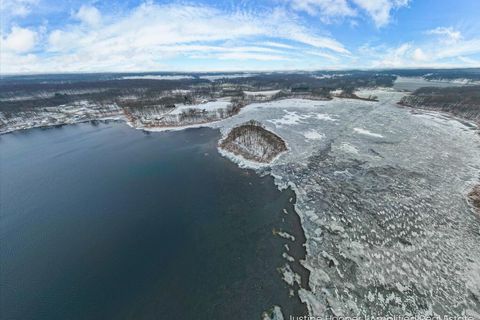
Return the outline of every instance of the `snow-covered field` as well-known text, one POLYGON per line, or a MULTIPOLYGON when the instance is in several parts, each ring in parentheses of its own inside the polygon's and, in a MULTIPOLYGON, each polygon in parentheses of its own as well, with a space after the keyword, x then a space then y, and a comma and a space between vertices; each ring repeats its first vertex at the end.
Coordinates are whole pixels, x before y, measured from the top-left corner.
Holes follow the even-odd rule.
POLYGON ((175 109, 171 114, 180 114, 187 111, 191 109, 201 110, 205 110, 207 112, 216 112, 220 110, 221 109, 225 110, 230 104, 230 99, 218 99, 220 100, 213 101, 209 101, 204 103, 193 105, 178 105, 175 109))
POLYGON ((245 95, 250 96, 260 96, 271 97, 280 92, 282 90, 268 90, 264 91, 244 91, 245 95))

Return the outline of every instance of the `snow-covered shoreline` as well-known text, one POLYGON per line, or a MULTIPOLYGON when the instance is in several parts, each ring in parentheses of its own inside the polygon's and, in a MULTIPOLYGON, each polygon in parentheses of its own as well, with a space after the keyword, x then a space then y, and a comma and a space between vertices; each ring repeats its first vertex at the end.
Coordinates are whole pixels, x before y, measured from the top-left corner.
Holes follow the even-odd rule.
POLYGON ((230 100, 219 99, 214 101, 190 105, 179 105, 171 108, 163 107, 153 107, 140 110, 119 107, 116 103, 107 105, 91 103, 87 101, 80 101, 67 105, 62 105, 55 107, 41 108, 13 113, 0 113, 0 135, 18 130, 23 130, 32 128, 56 126, 93 121, 112 120, 124 121, 133 128, 154 131, 181 130, 191 127, 202 126, 232 116, 236 111, 230 100))

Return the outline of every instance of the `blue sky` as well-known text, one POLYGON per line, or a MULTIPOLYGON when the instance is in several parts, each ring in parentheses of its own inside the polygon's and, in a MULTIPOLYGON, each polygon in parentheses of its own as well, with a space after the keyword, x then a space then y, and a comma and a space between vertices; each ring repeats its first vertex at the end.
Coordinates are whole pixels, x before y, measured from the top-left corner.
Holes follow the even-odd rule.
POLYGON ((2 0, 1 9, 0 73, 92 72, 119 71, 217 71, 306 70, 365 68, 465 67, 480 67, 480 0, 307 0, 153 1, 104 1, 2 0))

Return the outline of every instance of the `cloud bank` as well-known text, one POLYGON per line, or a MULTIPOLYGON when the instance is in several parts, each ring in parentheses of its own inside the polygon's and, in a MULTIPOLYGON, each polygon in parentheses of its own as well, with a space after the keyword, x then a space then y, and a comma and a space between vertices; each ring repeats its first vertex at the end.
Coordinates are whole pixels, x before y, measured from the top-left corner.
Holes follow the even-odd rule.
POLYGON ((408 12, 415 0, 265 0, 268 5, 249 7, 250 0, 245 0, 236 5, 228 6, 210 2, 173 2, 160 4, 152 1, 142 2, 131 7, 118 9, 113 2, 104 7, 95 2, 79 3, 58 18, 58 13, 43 16, 36 13, 41 4, 54 11, 56 6, 48 0, 4 0, 1 10, 2 17, 0 73, 95 72, 114 71, 195 71, 324 69, 480 66, 480 35, 452 25, 442 25, 415 31, 413 39, 403 39, 403 26, 398 28, 395 14, 401 10, 408 12))
POLYGON ((208 6, 179 4, 159 5, 149 2, 140 5, 122 17, 104 16, 96 7, 83 5, 80 9, 72 14, 72 22, 62 28, 54 29, 44 35, 38 49, 49 54, 45 55, 30 54, 28 59, 23 59, 23 66, 18 66, 19 53, 26 53, 33 50, 39 35, 35 30, 13 27, 8 34, 1 36, 6 45, 2 47, 2 72, 32 71, 41 72, 104 70, 112 71, 162 69, 163 61, 180 57, 199 59, 276 61, 291 61, 299 58, 305 48, 319 54, 324 53, 343 56, 351 54, 342 44, 331 37, 312 30, 280 9, 276 9, 255 13, 248 13, 240 11, 227 12, 208 6))
POLYGON ((377 27, 381 27, 386 25, 390 22, 392 11, 408 5, 409 0, 332 0, 292 0, 291 4, 294 9, 298 11, 304 11, 309 14, 315 16, 319 16, 326 23, 340 19, 359 17, 362 13, 371 18, 377 27))

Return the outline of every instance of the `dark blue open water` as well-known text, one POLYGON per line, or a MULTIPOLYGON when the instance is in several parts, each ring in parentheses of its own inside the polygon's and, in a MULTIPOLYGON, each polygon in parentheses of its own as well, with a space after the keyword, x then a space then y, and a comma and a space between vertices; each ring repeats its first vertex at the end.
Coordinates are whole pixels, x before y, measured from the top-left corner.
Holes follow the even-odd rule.
POLYGON ((4 135, 0 139, 0 319, 258 319, 263 311, 276 304, 281 306, 285 314, 302 314, 306 310, 297 297, 289 297, 289 290, 276 269, 286 263, 281 256, 285 242, 293 249, 292 255, 301 258, 301 247, 272 234, 272 229, 283 229, 302 239, 296 215, 281 213, 284 207, 293 214, 290 191, 279 193, 270 177, 260 177, 253 172, 240 169, 217 153, 216 148, 219 132, 209 129, 195 129, 169 133, 143 133, 119 123, 93 124, 88 123, 49 129, 36 129, 4 135))

